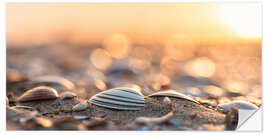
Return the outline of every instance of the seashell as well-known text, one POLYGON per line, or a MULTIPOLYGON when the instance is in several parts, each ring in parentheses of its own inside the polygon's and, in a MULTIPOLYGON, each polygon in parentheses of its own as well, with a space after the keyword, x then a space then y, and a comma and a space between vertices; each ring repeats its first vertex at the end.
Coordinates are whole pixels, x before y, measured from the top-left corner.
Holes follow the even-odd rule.
POLYGON ((166 122, 168 122, 171 117, 173 116, 173 112, 169 112, 169 113, 161 117, 156 118, 148 117, 139 117, 135 119, 135 123, 142 124, 150 125, 153 124, 158 124, 166 122))
POLYGON ((173 104, 172 103, 171 99, 167 97, 166 96, 163 100, 163 103, 169 105, 173 104))
POLYGON ((66 91, 68 92, 64 92, 60 94, 61 99, 65 100, 66 99, 71 99, 78 96, 76 95, 78 94, 76 94, 72 92, 66 91))
POLYGON ((228 111, 232 111, 232 107, 236 107, 238 109, 253 110, 257 110, 258 108, 257 106, 253 104, 246 101, 240 100, 236 100, 228 103, 220 104, 218 106, 223 108, 224 109, 228 111))
POLYGON ((43 82, 56 83, 61 85, 65 87, 69 90, 71 90, 75 89, 75 88, 74 84, 70 81, 62 77, 57 76, 53 76, 47 75, 49 76, 43 76, 32 79, 32 81, 37 82, 43 82))
POLYGON ((125 110, 139 110, 143 108, 145 104, 145 100, 143 95, 137 90, 132 88, 120 87, 121 88, 116 88, 110 89, 106 91, 101 92, 90 98, 89 102, 92 104, 103 107, 112 109, 125 110))
POLYGON ((32 107, 26 106, 13 106, 10 108, 17 110, 28 110, 32 111, 34 109, 32 107))
POLYGON ((166 91, 162 91, 154 93, 150 95, 149 96, 149 97, 160 96, 173 97, 183 99, 185 99, 195 103, 199 104, 199 102, 190 97, 183 94, 175 91, 173 90, 168 90, 166 91))
POLYGON ((58 98, 58 94, 56 90, 53 88, 45 86, 38 86, 40 87, 36 87, 27 91, 17 99, 17 102, 24 102, 40 100, 45 100, 56 99, 58 98))
POLYGON ((88 108, 88 104, 82 103, 78 103, 80 104, 77 104, 74 106, 72 108, 73 111, 82 111, 87 109, 88 108))

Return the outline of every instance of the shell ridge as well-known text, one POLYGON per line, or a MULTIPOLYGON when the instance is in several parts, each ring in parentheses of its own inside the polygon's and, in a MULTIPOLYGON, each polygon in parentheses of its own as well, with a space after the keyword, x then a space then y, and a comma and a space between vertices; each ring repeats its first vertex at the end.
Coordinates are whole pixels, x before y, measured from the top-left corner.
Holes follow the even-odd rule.
POLYGON ((97 95, 97 97, 108 99, 121 101, 124 102, 128 102, 133 103, 131 102, 139 103, 143 103, 145 102, 141 102, 137 100, 132 100, 128 99, 130 100, 124 100, 127 98, 116 98, 111 96, 103 95, 97 95))
POLYGON ((143 107, 133 106, 129 106, 117 105, 117 106, 113 104, 100 102, 101 101, 94 101, 93 104, 104 107, 107 107, 115 109, 119 109, 120 111, 120 109, 129 110, 139 110, 143 107))
POLYGON ((143 97, 142 99, 138 98, 125 97, 123 96, 111 94, 107 93, 103 93, 104 95, 117 96, 115 97, 127 98, 135 100, 139 100, 144 101, 143 97))
POLYGON ((110 100, 103 98, 96 98, 93 100, 95 100, 99 101, 113 104, 117 105, 121 105, 134 106, 139 106, 143 105, 144 107, 144 104, 136 103, 126 103, 122 101, 117 101, 115 102, 114 100, 110 100))

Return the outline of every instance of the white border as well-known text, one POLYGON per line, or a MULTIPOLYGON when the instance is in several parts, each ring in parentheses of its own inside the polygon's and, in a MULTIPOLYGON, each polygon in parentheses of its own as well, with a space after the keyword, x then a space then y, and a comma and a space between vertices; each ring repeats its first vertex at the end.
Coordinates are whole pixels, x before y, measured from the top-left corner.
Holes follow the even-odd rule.
MULTIPOLYGON (((0 104, 0 135, 7 134, 17 134, 24 135, 39 134, 43 135, 54 134, 67 134, 65 135, 82 134, 88 135, 91 134, 115 134, 120 135, 144 133, 147 134, 177 134, 181 133, 188 134, 195 134, 202 133, 202 131, 187 131, 183 132, 179 131, 163 131, 165 132, 157 131, 146 132, 124 131, 119 132, 115 131, 100 131, 96 132, 92 131, 33 131, 35 132, 29 131, 6 131, 6 114, 5 109, 6 77, 6 47, 5 24, 5 2, 16 2, 54 2, 58 3, 63 2, 100 2, 98 3, 105 2, 128 2, 132 3, 137 2, 153 2, 164 3, 173 2, 171 3, 178 2, 237 2, 263 2, 263 52, 263 93, 263 133, 269 134, 270 128, 264 125, 269 125, 270 115, 269 107, 265 106, 269 103, 270 98, 266 97, 270 95, 270 89, 269 85, 270 77, 266 75, 270 75, 270 67, 269 63, 270 53, 270 23, 269 19, 270 15, 269 16, 270 10, 270 2, 266 0, 262 1, 254 0, 247 0, 249 1, 241 0, 234 1, 230 0, 225 1, 213 0, 154 0, 137 0, 133 1, 129 0, 130 1, 124 0, 98 0, 100 1, 94 0, 0 0, 0 43, 0 59, 1 57, 0 64, 1 62, 0 71, 0 89, 1 93, 0 104)), ((222 134, 262 134, 262 132, 237 132, 233 131, 221 132, 209 132, 203 131, 204 133, 211 134, 217 134, 215 133, 222 134)))

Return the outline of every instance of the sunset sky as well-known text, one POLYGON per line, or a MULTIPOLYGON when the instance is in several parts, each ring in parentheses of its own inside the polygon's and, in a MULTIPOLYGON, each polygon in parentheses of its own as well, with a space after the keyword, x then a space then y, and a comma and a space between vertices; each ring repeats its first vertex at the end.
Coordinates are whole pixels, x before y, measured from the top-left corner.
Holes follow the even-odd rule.
POLYGON ((6 17, 7 45, 28 45, 52 43, 58 43, 62 41, 74 44, 84 44, 101 43, 107 37, 116 33, 124 35, 131 43, 138 44, 162 44, 175 35, 183 35, 197 44, 206 44, 210 45, 225 44, 236 44, 241 43, 246 44, 261 43, 261 5, 257 3, 233 4, 216 3, 210 4, 195 3, 169 4, 160 3, 152 4, 142 4, 138 3, 134 4, 122 4, 118 3, 110 4, 94 3, 74 4, 51 4, 9 3, 6 7, 6 17))

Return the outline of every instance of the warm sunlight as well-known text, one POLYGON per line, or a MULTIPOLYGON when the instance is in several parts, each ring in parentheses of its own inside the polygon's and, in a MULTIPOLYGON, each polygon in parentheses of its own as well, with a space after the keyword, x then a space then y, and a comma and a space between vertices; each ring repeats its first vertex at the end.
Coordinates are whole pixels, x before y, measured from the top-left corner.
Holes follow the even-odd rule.
POLYGON ((240 36, 241 36, 249 38, 257 38, 261 37, 261 5, 259 4, 249 3, 251 4, 222 4, 220 8, 220 17, 223 23, 229 26, 235 32, 240 36))

